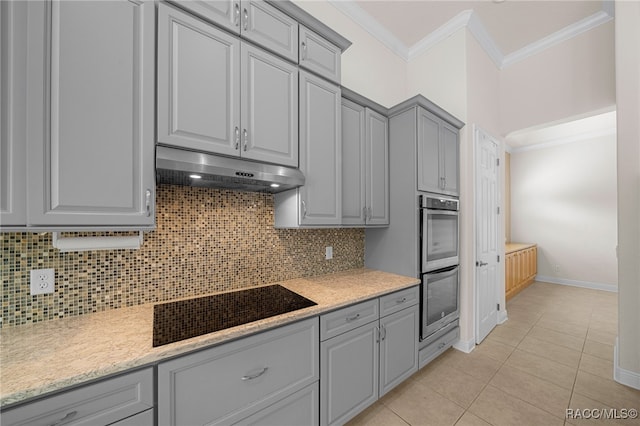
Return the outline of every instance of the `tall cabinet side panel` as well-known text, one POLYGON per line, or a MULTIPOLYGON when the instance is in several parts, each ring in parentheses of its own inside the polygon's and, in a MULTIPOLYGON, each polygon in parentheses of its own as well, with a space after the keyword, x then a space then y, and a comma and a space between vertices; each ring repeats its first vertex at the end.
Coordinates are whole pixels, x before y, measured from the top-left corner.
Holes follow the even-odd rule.
POLYGON ((419 277, 418 258, 418 235, 419 225, 417 196, 416 145, 417 130, 416 121, 416 107, 389 118, 389 156, 390 178, 389 184, 390 194, 390 223, 388 228, 366 229, 365 234, 365 266, 389 272, 410 276, 419 277))

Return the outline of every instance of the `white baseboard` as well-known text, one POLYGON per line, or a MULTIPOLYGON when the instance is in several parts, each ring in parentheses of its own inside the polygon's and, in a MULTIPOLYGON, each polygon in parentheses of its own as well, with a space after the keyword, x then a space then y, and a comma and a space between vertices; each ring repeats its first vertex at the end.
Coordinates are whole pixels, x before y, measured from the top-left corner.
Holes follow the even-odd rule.
POLYGON ((499 311, 498 312, 497 324, 502 324, 508 320, 507 311, 508 310, 504 309, 499 311))
POLYGON ((621 368, 618 364, 618 338, 616 338, 614 349, 614 380, 617 382, 630 387, 640 390, 640 373, 638 373, 621 368))
POLYGON ((592 282, 559 278, 555 277, 536 275, 535 281, 545 282, 555 284, 565 285, 584 288, 606 291, 611 292, 618 292, 618 288, 616 285, 610 284, 592 282))
POLYGON ((460 340, 453 345, 454 348, 461 351, 465 353, 470 353, 475 347, 475 338, 466 341, 460 340))

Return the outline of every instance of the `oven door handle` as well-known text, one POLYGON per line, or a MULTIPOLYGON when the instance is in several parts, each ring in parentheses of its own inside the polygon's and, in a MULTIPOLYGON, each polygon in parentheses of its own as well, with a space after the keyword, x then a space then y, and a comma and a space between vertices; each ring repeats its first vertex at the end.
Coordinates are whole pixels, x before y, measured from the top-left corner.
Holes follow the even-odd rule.
POLYGON ((453 275, 458 272, 459 266, 455 265, 450 267, 430 272, 425 273, 422 275, 427 276, 431 279, 438 278, 446 276, 453 275))
POLYGON ((426 208, 421 208, 421 211, 422 210, 428 214, 445 215, 458 216, 460 211, 456 210, 442 210, 426 208))

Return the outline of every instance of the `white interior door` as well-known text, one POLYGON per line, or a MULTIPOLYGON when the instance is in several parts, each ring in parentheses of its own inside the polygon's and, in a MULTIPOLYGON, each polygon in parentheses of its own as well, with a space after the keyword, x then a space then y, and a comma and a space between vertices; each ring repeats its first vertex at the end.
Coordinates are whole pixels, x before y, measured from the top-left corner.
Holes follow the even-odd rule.
POLYGON ((476 155, 476 192, 475 196, 476 218, 476 343, 480 343, 491 331, 497 325, 498 317, 499 289, 502 281, 501 264, 498 260, 499 250, 499 230, 498 226, 499 206, 498 184, 499 180, 498 167, 498 142, 480 129, 476 129, 475 133, 476 155))

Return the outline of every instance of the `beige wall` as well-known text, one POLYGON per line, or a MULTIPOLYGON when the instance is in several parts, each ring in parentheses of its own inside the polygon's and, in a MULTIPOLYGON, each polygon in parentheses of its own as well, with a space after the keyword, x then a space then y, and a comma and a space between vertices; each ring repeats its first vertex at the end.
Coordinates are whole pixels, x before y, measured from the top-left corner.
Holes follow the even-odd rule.
POLYGON ((616 22, 615 26, 616 46, 617 121, 618 177, 618 238, 619 318, 619 338, 616 365, 625 371, 615 371, 616 380, 632 385, 640 390, 640 333, 637 328, 640 323, 640 127, 640 38, 640 2, 616 1, 616 22))
POLYGON ((504 172, 504 194, 505 228, 505 242, 507 243, 512 242, 511 231, 511 163, 511 154, 505 151, 504 172))
POLYGON ((618 282, 616 253, 617 237, 616 142, 614 134, 555 146, 524 151, 513 151, 511 157, 511 175, 512 241, 538 244, 538 276, 541 281, 561 282, 587 285, 594 284, 608 286, 614 291, 618 282))
POLYGON ((614 22, 609 22, 521 61, 511 65, 501 71, 500 103, 501 111, 501 128, 503 136, 513 131, 569 118, 605 108, 615 104, 614 31, 614 22))
POLYGON ((360 26, 355 23, 326 0, 294 0, 294 3, 326 24, 353 43, 342 55, 342 84, 346 87, 383 105, 389 107, 401 102, 407 98, 407 66, 406 61, 399 57, 360 26))

